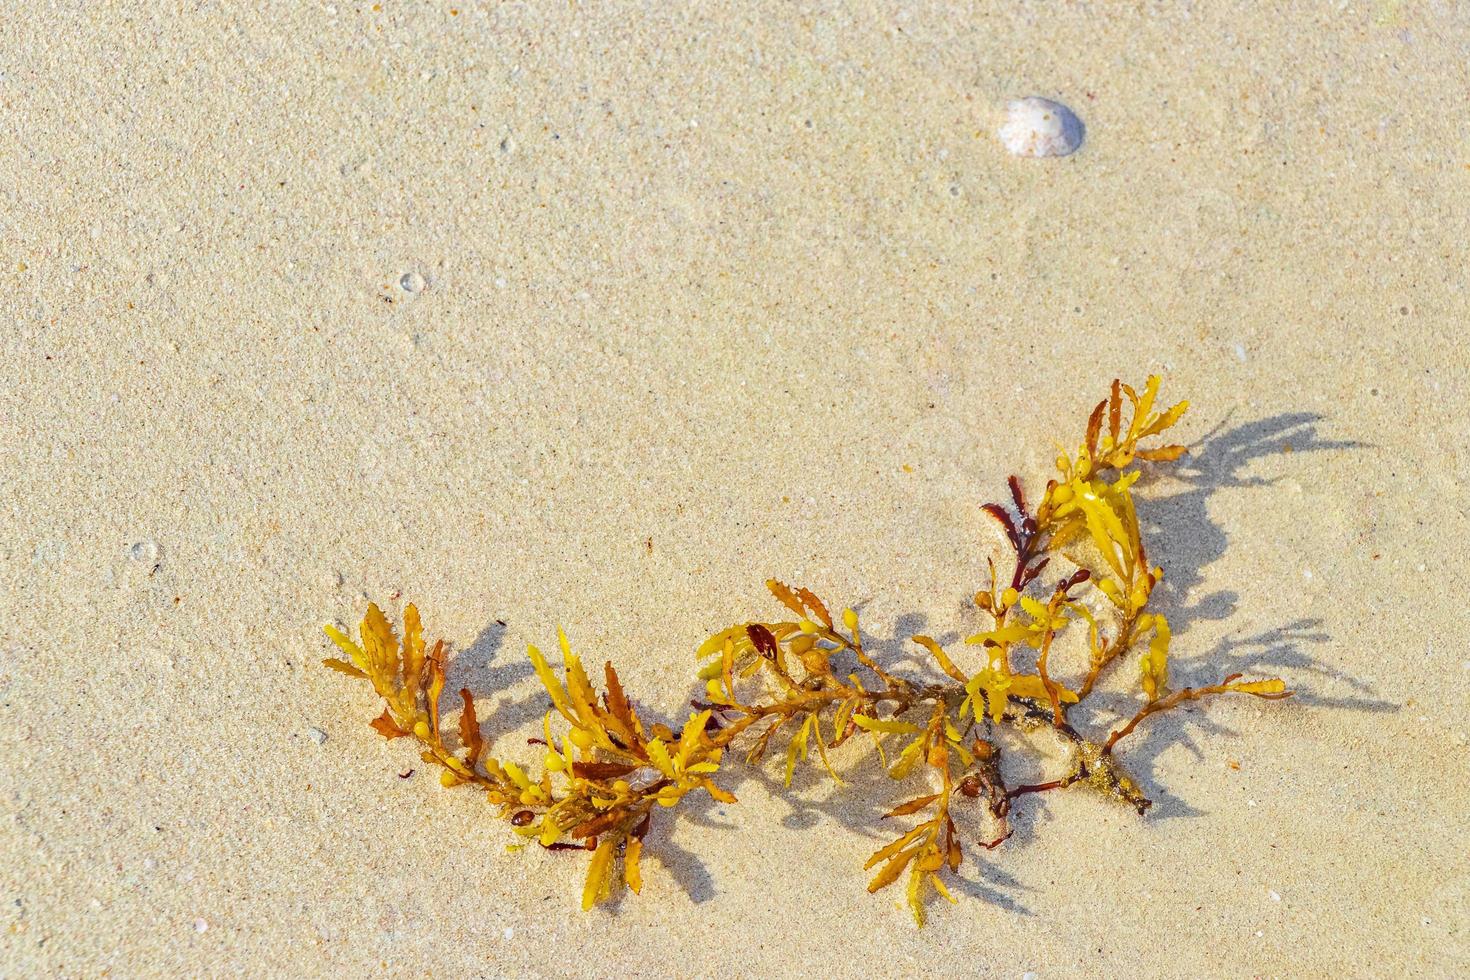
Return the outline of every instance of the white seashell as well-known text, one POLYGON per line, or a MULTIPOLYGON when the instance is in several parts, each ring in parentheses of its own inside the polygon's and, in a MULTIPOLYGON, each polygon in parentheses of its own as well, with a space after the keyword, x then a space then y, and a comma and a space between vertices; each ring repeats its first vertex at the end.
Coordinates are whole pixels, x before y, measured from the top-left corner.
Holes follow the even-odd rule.
POLYGON ((999 128, 998 136, 1008 151, 1015 156, 1034 157, 1065 156, 1075 151, 1082 142, 1084 130, 1082 122, 1066 105, 1035 96, 1011 101, 1008 105, 1006 120, 999 128))

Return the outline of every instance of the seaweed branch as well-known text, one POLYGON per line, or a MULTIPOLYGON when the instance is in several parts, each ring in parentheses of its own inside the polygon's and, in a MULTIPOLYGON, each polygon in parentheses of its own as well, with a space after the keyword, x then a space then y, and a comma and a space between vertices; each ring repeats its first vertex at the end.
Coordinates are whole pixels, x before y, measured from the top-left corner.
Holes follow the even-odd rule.
POLYGON ((678 730, 642 719, 608 662, 600 692, 560 632, 561 673, 532 645, 527 653, 551 704, 542 725, 545 754, 539 776, 488 752, 471 693, 462 689, 457 751, 443 739, 444 644, 426 650, 418 609, 406 606, 401 638, 375 604, 370 604, 356 641, 330 626, 325 629, 348 659, 327 659, 326 666, 369 681, 386 706, 370 726, 386 738, 416 739, 424 762, 440 767, 443 786, 472 786, 485 792, 515 833, 548 849, 592 851, 581 896, 584 909, 606 900, 622 885, 640 891, 642 846, 657 812, 675 813, 693 795, 735 804, 735 796, 715 782, 730 749, 741 749, 748 764, 759 765, 774 745, 782 745, 785 784, 814 754, 825 773, 844 786, 830 752, 859 735, 894 780, 920 779, 924 790, 888 810, 884 817, 919 819, 868 859, 870 893, 906 878, 907 905, 922 925, 929 890, 955 901, 943 879, 961 868, 967 832, 981 849, 995 849, 1010 837, 1009 815, 1018 798, 1086 784, 1145 812, 1152 803, 1118 761, 1116 747, 1147 719, 1192 701, 1233 693, 1273 700, 1291 696, 1281 678, 1246 680, 1234 673, 1211 685, 1170 689, 1170 625, 1148 603, 1165 572, 1149 563, 1131 491, 1144 463, 1167 463, 1185 454, 1182 444, 1141 445, 1171 428, 1187 410, 1187 401, 1156 411, 1159 377, 1150 377, 1141 392, 1117 380, 1090 414, 1081 446, 1056 458, 1056 471, 1032 508, 1017 476, 1008 478, 1009 504, 984 503, 1012 551, 1009 577, 989 562, 989 582, 974 598, 991 625, 965 641, 973 654, 952 654, 930 636, 912 637, 933 658, 934 677, 916 680, 896 675, 865 649, 858 613, 847 607, 837 618, 813 591, 771 580, 766 585, 789 617, 732 624, 698 648, 704 692, 678 730), (1088 698, 1116 664, 1136 653, 1141 707, 1100 739, 1083 734, 1068 720, 1071 709, 1088 698), (1051 733, 1070 749, 1063 770, 1042 782, 1007 786, 995 735, 1003 730, 1051 733), (1059 639, 1069 631, 1085 636, 1086 663, 1073 670, 1058 669, 1059 639), (980 828, 957 825, 954 794, 985 803, 980 828), (1018 667, 1018 653, 1033 650, 1034 673, 1018 667), (1048 587, 1040 579, 1053 566, 1069 570, 1048 587))

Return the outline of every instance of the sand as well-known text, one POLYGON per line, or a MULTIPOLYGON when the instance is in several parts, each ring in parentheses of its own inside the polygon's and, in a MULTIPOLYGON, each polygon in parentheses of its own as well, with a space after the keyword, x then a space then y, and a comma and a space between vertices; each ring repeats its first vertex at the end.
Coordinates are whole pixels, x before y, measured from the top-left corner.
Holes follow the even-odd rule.
MULTIPOLYGON (((1464 121, 1470 12, 1450 2, 1198 5, 659 5, 457 4, 5 4, 0 20, 1 485, 8 515, 0 532, 0 971, 6 975, 905 976, 1453 975, 1470 969, 1470 652, 1463 635, 1467 548, 1470 143, 1464 121), (1186 681, 1243 668, 1286 676, 1301 696, 1275 705, 1241 698, 1160 721, 1126 756, 1158 803, 1148 818, 1082 790, 1030 800, 1008 845, 967 865, 959 897, 918 932, 895 894, 867 895, 861 862, 889 831, 809 772, 788 793, 750 772, 729 783, 741 798, 651 839, 642 896, 582 914, 578 856, 506 852, 507 830, 471 792, 441 790, 405 743, 386 744, 363 724, 378 710, 365 688, 321 668, 324 622, 355 623, 370 598, 397 613, 410 598, 456 651, 455 677, 487 693, 488 731, 524 733, 543 709, 522 652, 565 626, 588 661, 615 660, 648 713, 673 718, 692 691, 693 646, 728 622, 778 615, 761 582, 772 574, 861 609, 890 656, 916 631, 957 638, 980 623, 969 600, 1001 538, 978 510, 1012 471, 1037 482, 1112 378, 1152 373, 1196 406, 1183 425, 1192 460, 1142 493, 1186 681), (992 131, 1006 101, 1029 94, 1065 101, 1086 123, 1086 143, 1066 159, 1012 159, 992 131)), ((866 777, 857 791, 891 802, 899 791, 866 777)))

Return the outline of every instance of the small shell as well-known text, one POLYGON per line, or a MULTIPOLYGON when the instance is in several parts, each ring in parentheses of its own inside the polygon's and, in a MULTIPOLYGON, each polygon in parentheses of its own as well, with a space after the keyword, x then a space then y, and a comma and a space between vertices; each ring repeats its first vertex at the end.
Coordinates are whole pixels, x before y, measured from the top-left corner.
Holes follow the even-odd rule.
POLYGON ((1007 107, 1006 121, 999 128, 998 137, 1010 153, 1017 156, 1034 157, 1066 156, 1075 151, 1083 141, 1084 125, 1066 105, 1035 96, 1011 101, 1007 107))

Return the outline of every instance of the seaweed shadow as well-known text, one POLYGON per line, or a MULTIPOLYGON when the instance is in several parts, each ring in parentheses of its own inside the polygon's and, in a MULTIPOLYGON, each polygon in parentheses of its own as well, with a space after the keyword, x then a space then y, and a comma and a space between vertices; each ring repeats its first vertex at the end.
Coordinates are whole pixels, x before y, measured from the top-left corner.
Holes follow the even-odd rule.
POLYGON ((497 619, 481 630, 468 647, 452 651, 446 670, 446 691, 457 692, 462 688, 470 690, 483 719, 493 715, 494 733, 502 735, 539 720, 544 712, 544 697, 519 683, 535 675, 532 666, 524 657, 507 657, 503 649, 507 625, 497 619), (522 696, 512 697, 510 692, 520 688, 527 692, 522 696))
POLYGON ((1209 515, 1208 501, 1222 490, 1263 488, 1274 484, 1278 479, 1249 473, 1251 463, 1275 455, 1361 448, 1359 441, 1326 439, 1317 430, 1325 417, 1316 413, 1285 413, 1230 427, 1228 415, 1185 456, 1164 471, 1147 471, 1144 484, 1152 489, 1162 484, 1183 488, 1168 494, 1141 493, 1138 505, 1139 519, 1150 539, 1164 542, 1154 549, 1154 558, 1161 558, 1166 577, 1154 600, 1179 634, 1200 620, 1225 620, 1235 613, 1238 594, 1228 589, 1185 601, 1204 583, 1203 570, 1224 555, 1230 541, 1223 528, 1209 515))

